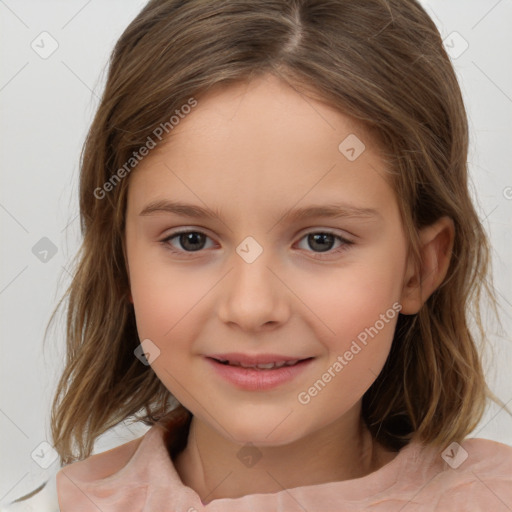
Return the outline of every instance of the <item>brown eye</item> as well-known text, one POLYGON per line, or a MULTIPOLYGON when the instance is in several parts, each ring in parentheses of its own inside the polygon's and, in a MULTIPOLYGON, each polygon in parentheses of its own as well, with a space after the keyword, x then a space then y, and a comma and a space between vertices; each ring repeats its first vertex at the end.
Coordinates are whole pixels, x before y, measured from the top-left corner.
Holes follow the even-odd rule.
POLYGON ((309 247, 313 249, 318 249, 321 253, 332 249, 333 245, 335 241, 335 236, 329 233, 315 233, 307 235, 307 242, 309 247))
POLYGON ((198 231, 182 231, 177 233, 174 233, 162 240, 161 242, 171 250, 175 252, 196 252, 202 250, 205 246, 206 241, 209 237, 203 233, 198 231), (176 244, 170 242, 176 238, 178 243, 179 248, 176 248, 176 244))
POLYGON ((330 257, 349 249, 353 242, 344 238, 343 237, 332 232, 324 231, 320 231, 318 232, 312 232, 302 236, 300 244, 304 239, 306 243, 301 247, 299 247, 307 252, 312 253, 314 258, 320 259, 330 257), (334 245, 338 242, 337 246, 334 245))

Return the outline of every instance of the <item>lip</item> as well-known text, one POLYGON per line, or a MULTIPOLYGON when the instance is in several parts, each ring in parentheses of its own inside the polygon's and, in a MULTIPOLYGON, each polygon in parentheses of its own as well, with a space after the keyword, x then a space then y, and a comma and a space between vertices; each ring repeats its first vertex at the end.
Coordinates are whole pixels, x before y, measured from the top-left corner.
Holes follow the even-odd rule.
MULTIPOLYGON (((232 366, 221 363, 212 357, 205 357, 206 361, 210 364, 216 373, 224 379, 239 388, 244 390, 253 391, 263 391, 275 388, 294 379, 306 369, 312 362, 315 358, 310 358, 301 360, 293 366, 283 366, 279 368, 271 369, 261 369, 245 368, 238 366, 232 366)), ((267 364, 273 362, 296 360, 285 356, 278 356, 272 355, 273 360, 268 357, 263 361, 259 357, 259 362, 254 360, 258 358, 253 357, 251 361, 236 361, 248 364, 267 364)), ((227 359, 233 361, 237 359, 230 359, 224 356, 214 356, 220 359, 227 359)))
POLYGON ((223 353, 221 354, 216 354, 208 355, 207 357, 221 360, 252 365, 261 364, 265 364, 298 360, 305 359, 305 357, 297 356, 296 357, 277 354, 260 354, 252 355, 240 353, 223 353))

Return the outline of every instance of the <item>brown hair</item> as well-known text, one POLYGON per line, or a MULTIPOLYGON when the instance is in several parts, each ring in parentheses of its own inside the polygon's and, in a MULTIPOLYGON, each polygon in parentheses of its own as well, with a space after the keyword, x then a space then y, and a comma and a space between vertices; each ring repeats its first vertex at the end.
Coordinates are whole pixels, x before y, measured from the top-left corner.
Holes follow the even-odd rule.
POLYGON ((68 297, 66 362, 52 406, 52 438, 63 465, 90 455, 97 437, 130 416, 151 426, 169 411, 172 396, 152 370, 133 355, 139 342, 132 303, 128 302, 129 287, 123 249, 124 223, 128 177, 124 178, 100 200, 93 191, 101 188, 178 108, 219 84, 230 84, 271 72, 301 91, 313 95, 364 125, 376 138, 392 170, 391 177, 412 253, 418 258, 418 230, 445 215, 454 220, 455 234, 452 259, 444 283, 431 295, 417 315, 400 315, 390 354, 380 375, 363 397, 363 416, 375 439, 397 450, 416 436, 423 442, 436 445, 462 439, 477 426, 484 409, 487 389, 475 341, 469 327, 472 311, 482 339, 484 335, 479 310, 483 290, 495 305, 487 267, 489 250, 485 234, 469 195, 467 170, 468 130, 465 110, 456 76, 436 26, 416 0, 151 0, 121 35, 111 55, 106 87, 81 154, 80 195, 82 242, 73 281, 57 307, 68 297))

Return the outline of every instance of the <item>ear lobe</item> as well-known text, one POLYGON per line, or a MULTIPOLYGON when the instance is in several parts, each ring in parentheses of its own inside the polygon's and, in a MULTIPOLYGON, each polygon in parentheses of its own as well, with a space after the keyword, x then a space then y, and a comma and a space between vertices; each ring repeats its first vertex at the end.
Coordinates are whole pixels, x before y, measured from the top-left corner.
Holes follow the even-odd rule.
POLYGON ((442 284, 449 267, 453 246, 455 232, 454 223, 450 217, 442 217, 433 224, 422 229, 419 234, 420 242, 420 269, 415 266, 411 255, 408 260, 401 300, 402 307, 401 314, 416 314, 434 291, 442 284))

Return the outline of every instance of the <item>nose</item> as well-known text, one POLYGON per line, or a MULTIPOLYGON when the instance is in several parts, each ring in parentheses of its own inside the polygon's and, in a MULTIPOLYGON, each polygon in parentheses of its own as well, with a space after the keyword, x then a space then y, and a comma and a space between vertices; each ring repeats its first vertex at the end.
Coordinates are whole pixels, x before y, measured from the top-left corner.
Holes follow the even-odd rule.
POLYGON ((218 316, 222 322, 238 326, 241 330, 252 331, 267 330, 271 328, 275 328, 286 322, 290 314, 289 291, 282 281, 278 266, 270 251, 265 249, 256 259, 250 263, 242 258, 238 253, 234 253, 229 264, 232 269, 225 278, 218 304, 218 316))

